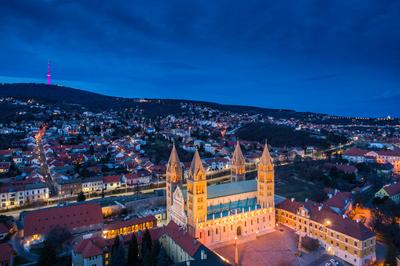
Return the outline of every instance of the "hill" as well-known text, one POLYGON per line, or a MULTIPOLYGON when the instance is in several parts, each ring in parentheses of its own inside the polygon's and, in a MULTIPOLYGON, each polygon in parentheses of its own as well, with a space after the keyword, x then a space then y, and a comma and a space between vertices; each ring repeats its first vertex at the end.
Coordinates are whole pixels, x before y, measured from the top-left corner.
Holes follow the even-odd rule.
MULTIPOLYGON (((56 104, 66 109, 77 109, 77 105, 93 112, 99 112, 111 109, 116 110, 130 108, 143 110, 143 115, 150 117, 161 116, 178 113, 182 111, 180 103, 193 103, 223 111, 238 113, 261 114, 278 118, 295 118, 314 123, 331 124, 341 124, 345 125, 354 124, 376 124, 380 125, 395 124, 399 123, 399 119, 384 120, 380 119, 358 119, 350 117, 340 117, 323 114, 308 112, 299 112, 287 109, 274 109, 250 106, 228 105, 210 102, 175 99, 146 99, 128 98, 108 96, 96 93, 63 86, 32 83, 16 83, 12 84, 0 84, 0 97, 12 97, 22 99, 34 99, 47 104, 56 104)), ((3 106, 0 110, 5 115, 7 115, 7 107, 3 106)))
POLYGON ((13 84, 0 84, 0 97, 13 97, 21 99, 35 99, 50 104, 67 105, 80 105, 92 111, 101 111, 105 109, 132 108, 140 108, 144 110, 144 113, 151 116, 156 115, 162 115, 174 113, 180 111, 180 102, 192 103, 196 103, 223 111, 227 111, 239 113, 244 113, 263 114, 281 117, 293 117, 306 114, 297 112, 290 110, 272 109, 248 106, 226 105, 216 103, 208 102, 173 99, 146 99, 142 101, 136 98, 113 97, 87 91, 62 86, 31 83, 17 83, 13 84))

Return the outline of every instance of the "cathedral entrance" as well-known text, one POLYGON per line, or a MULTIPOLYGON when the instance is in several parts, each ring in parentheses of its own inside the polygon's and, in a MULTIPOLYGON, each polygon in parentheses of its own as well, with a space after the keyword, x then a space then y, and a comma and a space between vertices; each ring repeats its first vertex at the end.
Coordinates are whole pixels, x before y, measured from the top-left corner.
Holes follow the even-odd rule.
POLYGON ((237 235, 238 237, 241 236, 241 232, 242 234, 241 229, 241 228, 239 225, 237 228, 237 235))

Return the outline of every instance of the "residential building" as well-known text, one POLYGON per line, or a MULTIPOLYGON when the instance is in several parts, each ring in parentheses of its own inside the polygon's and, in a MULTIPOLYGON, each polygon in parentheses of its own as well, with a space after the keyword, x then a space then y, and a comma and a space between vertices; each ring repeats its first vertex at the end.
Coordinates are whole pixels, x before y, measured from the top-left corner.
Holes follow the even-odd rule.
POLYGON ((25 244, 29 246, 33 242, 41 242, 44 238, 52 229, 59 228, 64 228, 68 230, 73 234, 84 233, 97 232, 101 230, 103 225, 103 218, 100 204, 96 203, 77 203, 71 205, 51 207, 27 212, 21 214, 22 229, 21 231, 25 244))
POLYGON ((324 247, 327 253, 338 257, 353 265, 363 265, 375 261, 376 257, 375 252, 376 238, 375 234, 361 223, 347 218, 346 215, 340 215, 327 206, 309 201, 302 203, 292 200, 287 199, 277 204, 276 208, 277 222, 287 226, 295 230, 301 236, 307 236, 319 240, 322 247, 324 247))
POLYGON ((0 203, 1 201, 0 210, 18 207, 35 203, 36 202, 41 202, 49 200, 49 189, 46 183, 39 179, 33 178, 29 179, 20 181, 14 181, 9 184, 5 184, 0 187, 0 203))

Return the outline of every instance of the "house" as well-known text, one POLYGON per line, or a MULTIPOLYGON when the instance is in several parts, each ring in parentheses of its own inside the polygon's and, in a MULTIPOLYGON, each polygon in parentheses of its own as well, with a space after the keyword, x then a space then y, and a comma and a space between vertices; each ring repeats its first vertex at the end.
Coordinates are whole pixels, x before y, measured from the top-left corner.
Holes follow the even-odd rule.
POLYGON ((5 184, 0 187, 0 210, 4 209, 13 208, 30 204, 37 202, 41 202, 49 200, 49 189, 47 184, 38 178, 30 178, 25 180, 19 181, 14 181, 9 184, 5 184))
POLYGON ((122 186, 122 177, 119 175, 109 175, 107 176, 103 176, 103 186, 105 191, 112 191, 118 189, 122 186))
POLYGON ((210 158, 208 159, 204 159, 206 168, 207 166, 207 171, 216 171, 230 168, 230 160, 225 158, 210 158))
POLYGON ((335 189, 333 193, 328 193, 328 198, 324 203, 324 205, 328 206, 330 208, 335 212, 339 214, 344 214, 346 213, 353 208, 353 202, 352 193, 350 192, 343 192, 336 190, 335 189))
POLYGON ((29 246, 33 242, 39 242, 43 241, 45 236, 53 229, 61 227, 61 228, 65 228, 73 234, 83 234, 92 233, 100 231, 103 225, 103 218, 100 204, 96 203, 78 203, 70 205, 52 207, 26 212, 21 214, 21 225, 22 223, 21 233, 23 237, 25 245, 29 246))
POLYGON ((377 192, 376 191, 375 197, 382 198, 387 197, 397 203, 400 203, 400 182, 395 182, 395 183, 387 185, 386 185, 383 187, 377 192))
POLYGON ((354 163, 362 163, 367 162, 367 160, 365 156, 368 152, 369 151, 361 149, 354 147, 350 149, 343 152, 342 157, 344 159, 354 163))
POLYGON ((149 171, 145 170, 141 170, 134 173, 129 174, 125 174, 123 177, 125 183, 129 186, 137 185, 138 184, 142 185, 146 185, 150 184, 152 175, 151 174, 149 171))
POLYGON ((101 177, 89 177, 91 178, 86 178, 82 180, 82 191, 85 193, 92 193, 101 192, 103 189, 103 178, 101 177))
POLYGON ((78 193, 82 191, 82 186, 81 179, 77 178, 66 178, 68 179, 63 178, 60 178, 56 180, 56 185, 58 192, 59 195, 65 197, 77 195, 78 193))
POLYGON ((97 266, 108 265, 110 260, 111 252, 111 243, 105 239, 98 236, 94 236, 83 240, 76 245, 74 247, 72 251, 72 266, 90 266, 95 265, 97 266))

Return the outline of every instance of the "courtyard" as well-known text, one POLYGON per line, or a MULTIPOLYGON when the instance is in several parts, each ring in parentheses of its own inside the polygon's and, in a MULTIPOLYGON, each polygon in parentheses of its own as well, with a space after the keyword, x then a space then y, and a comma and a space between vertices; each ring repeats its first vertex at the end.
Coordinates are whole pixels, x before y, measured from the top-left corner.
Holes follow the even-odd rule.
MULTIPOLYGON (((319 265, 328 258, 322 249, 308 254, 303 253, 301 257, 296 256, 297 250, 297 238, 294 231, 284 226, 278 226, 276 230, 273 232, 257 237, 257 239, 244 242, 238 240, 239 261, 239 265, 244 266, 263 265, 267 266, 312 265, 319 265)), ((234 243, 222 247, 216 248, 215 251, 216 252, 233 264, 234 263, 235 249, 234 243)))

